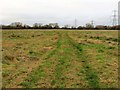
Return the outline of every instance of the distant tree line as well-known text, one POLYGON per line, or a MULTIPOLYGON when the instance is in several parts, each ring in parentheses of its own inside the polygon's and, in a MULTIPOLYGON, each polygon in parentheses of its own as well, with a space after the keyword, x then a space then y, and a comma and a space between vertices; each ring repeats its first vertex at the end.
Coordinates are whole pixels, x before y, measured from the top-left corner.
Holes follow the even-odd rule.
POLYGON ((32 25, 34 26, 30 26, 26 24, 22 24, 21 22, 15 22, 13 23, 9 24, 11 25, 0 25, 0 28, 3 29, 69 29, 73 30, 71 29, 82 30, 87 29, 88 30, 92 29, 93 30, 120 30, 120 25, 112 26, 110 26, 98 25, 94 27, 95 26, 90 23, 88 23, 84 26, 80 26, 76 27, 72 26, 72 27, 68 25, 65 25, 62 27, 59 26, 58 23, 51 23, 44 25, 40 24, 42 23, 36 23, 32 25))

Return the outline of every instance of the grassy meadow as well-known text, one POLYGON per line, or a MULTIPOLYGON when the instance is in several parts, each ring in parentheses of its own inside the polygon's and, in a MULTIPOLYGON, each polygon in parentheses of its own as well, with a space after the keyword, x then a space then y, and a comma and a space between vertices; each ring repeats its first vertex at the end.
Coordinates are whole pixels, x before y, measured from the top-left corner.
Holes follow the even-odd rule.
POLYGON ((3 88, 117 88, 118 86, 118 43, 119 39, 118 36, 118 31, 109 30, 103 31, 97 30, 99 31, 85 30, 78 31, 72 30, 3 30, 2 33, 2 74, 3 78, 2 82, 3 88))

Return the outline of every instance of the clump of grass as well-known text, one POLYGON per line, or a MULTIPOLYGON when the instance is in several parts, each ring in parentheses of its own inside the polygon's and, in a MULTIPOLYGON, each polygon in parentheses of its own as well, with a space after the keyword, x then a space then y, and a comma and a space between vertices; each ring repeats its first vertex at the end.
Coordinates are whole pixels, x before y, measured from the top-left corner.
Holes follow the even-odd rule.
POLYGON ((5 55, 4 58, 5 60, 12 61, 14 60, 14 57, 10 55, 5 55))
POLYGON ((56 84, 56 80, 52 80, 51 83, 51 85, 55 85, 56 84))
POLYGON ((3 58, 2 63, 5 64, 10 65, 10 61, 11 62, 14 60, 14 56, 10 55, 4 55, 3 58))
POLYGON ((97 35, 96 39, 100 39, 99 35, 98 37, 97 35))
POLYGON ((118 39, 117 38, 113 38, 112 41, 117 42, 118 42, 118 39))
POLYGON ((21 36, 19 35, 15 35, 14 33, 9 36, 7 37, 12 38, 21 38, 21 36))
POLYGON ((4 77, 9 76, 10 73, 12 73, 8 70, 4 71, 2 73, 3 78, 4 77))
POLYGON ((39 60, 38 54, 39 55, 38 53, 33 51, 29 51, 28 55, 29 53, 29 59, 32 60, 39 60))
POLYGON ((25 61, 25 58, 23 57, 16 57, 16 60, 21 61, 25 61))
POLYGON ((103 53, 105 51, 101 49, 98 50, 99 53, 103 53))
POLYGON ((40 78, 45 76, 45 72, 43 70, 41 66, 40 65, 37 69, 30 74, 29 75, 25 80, 24 82, 20 83, 20 85, 22 85, 24 87, 28 88, 33 87, 38 80, 40 80, 40 78))
POLYGON ((114 49, 116 48, 111 46, 109 47, 107 48, 109 49, 114 49))
POLYGON ((31 60, 38 60, 40 59, 36 56, 33 56, 28 58, 31 60))
POLYGON ((38 54, 38 53, 31 50, 27 53, 31 56, 37 56, 38 54))
POLYGON ((63 60, 62 58, 60 61, 59 59, 60 64, 64 64, 65 62, 64 58, 63 60))

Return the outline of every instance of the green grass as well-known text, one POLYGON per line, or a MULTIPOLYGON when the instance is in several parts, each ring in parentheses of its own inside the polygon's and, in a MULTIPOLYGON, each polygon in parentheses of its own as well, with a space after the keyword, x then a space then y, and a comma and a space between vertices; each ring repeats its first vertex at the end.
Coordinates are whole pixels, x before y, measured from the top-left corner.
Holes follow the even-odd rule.
POLYGON ((2 32, 3 36, 2 35, 3 39, 2 45, 3 45, 2 51, 3 55, 3 59, 2 63, 3 67, 3 87, 8 88, 18 88, 16 87, 23 88, 114 88, 118 87, 118 69, 117 71, 118 65, 118 43, 119 39, 117 35, 118 35, 118 31, 99 31, 85 30, 77 31, 73 30, 69 31, 57 30, 58 31, 52 30, 47 31, 43 30, 39 31, 40 30, 21 30, 23 31, 17 30, 6 30, 2 32))

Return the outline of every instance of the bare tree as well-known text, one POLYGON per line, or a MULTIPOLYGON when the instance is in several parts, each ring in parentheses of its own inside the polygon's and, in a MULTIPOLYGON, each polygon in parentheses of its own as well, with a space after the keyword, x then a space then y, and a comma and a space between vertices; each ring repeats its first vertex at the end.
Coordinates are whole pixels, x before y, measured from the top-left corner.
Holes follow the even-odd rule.
POLYGON ((42 24, 40 23, 34 23, 33 26, 33 28, 41 28, 42 26, 42 24))
POLYGON ((20 22, 13 22, 15 23, 11 23, 10 26, 15 27, 22 27, 23 24, 20 22))
POLYGON ((91 23, 87 23, 86 25, 86 29, 91 29, 95 27, 91 24, 91 23))
POLYGON ((50 26, 55 29, 58 29, 59 27, 58 23, 49 23, 49 27, 50 26))

